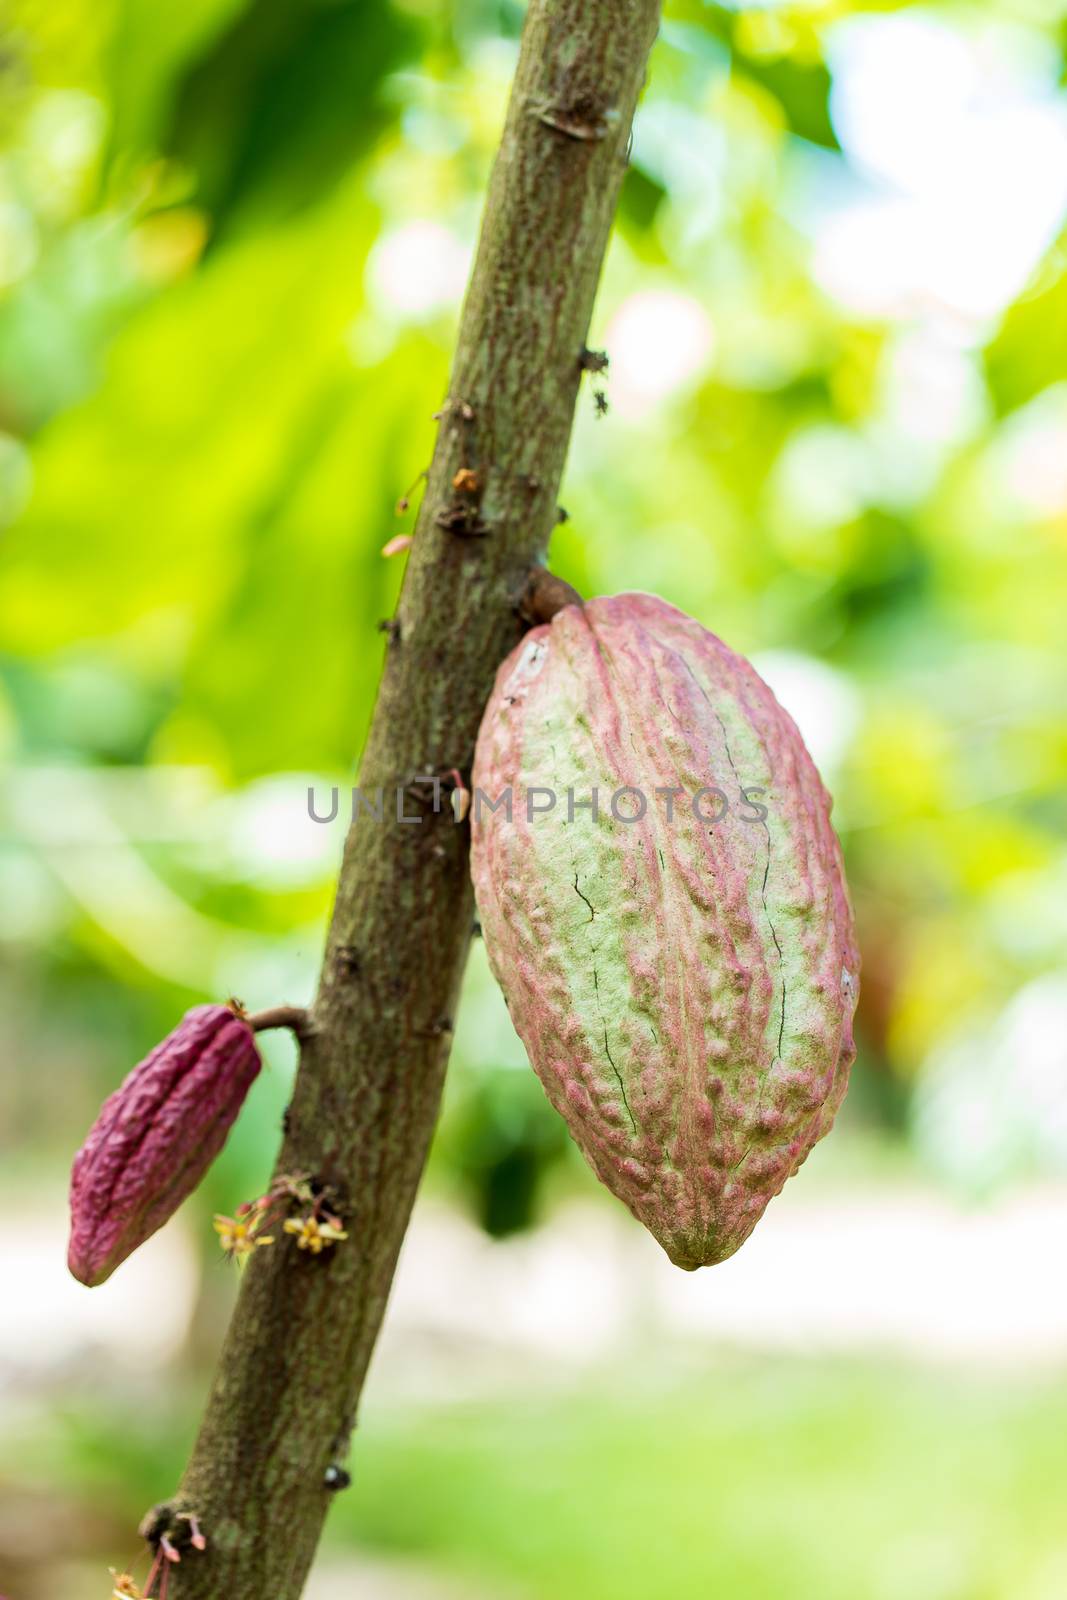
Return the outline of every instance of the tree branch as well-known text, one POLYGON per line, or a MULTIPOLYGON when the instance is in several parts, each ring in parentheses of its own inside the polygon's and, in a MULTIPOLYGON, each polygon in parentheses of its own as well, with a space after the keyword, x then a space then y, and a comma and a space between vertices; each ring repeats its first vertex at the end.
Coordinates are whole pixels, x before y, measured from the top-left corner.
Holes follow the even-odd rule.
POLYGON ((149 1517, 153 1543, 165 1533, 185 1557, 169 1571, 169 1600, 294 1600, 301 1593, 342 1461, 435 1121, 457 995, 473 924, 466 833, 446 803, 432 809, 430 775, 469 770, 477 729, 496 668, 522 631, 515 610, 531 567, 542 562, 553 526, 594 296, 625 165, 632 116, 658 20, 659 0, 530 0, 508 115, 490 186, 454 367, 360 774, 363 791, 386 790, 386 821, 361 815, 348 835, 312 1027, 302 1031, 300 1067, 277 1173, 308 1173, 328 1190, 349 1238, 318 1255, 299 1250, 290 1236, 255 1254, 246 1272, 196 1446, 178 1494, 149 1517), (191 1550, 185 1513, 195 1513, 207 1539, 206 1551, 191 1550), (397 789, 401 797, 404 823, 391 808, 397 789))
POLYGON ((311 1030, 311 1015, 306 1009, 289 1005, 279 1005, 254 1014, 247 1015, 246 1021, 254 1033, 280 1028, 289 1028, 299 1039, 311 1030))

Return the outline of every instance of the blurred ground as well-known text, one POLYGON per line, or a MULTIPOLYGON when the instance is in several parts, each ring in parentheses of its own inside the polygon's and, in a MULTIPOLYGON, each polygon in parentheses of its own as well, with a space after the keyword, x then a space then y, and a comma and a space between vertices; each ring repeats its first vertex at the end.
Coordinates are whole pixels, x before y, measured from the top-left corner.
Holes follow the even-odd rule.
MULTIPOLYGON (((327 1557, 320 1561, 305 1591, 306 1600, 352 1600, 356 1596, 366 1596, 370 1600, 495 1600, 508 1600, 507 1590, 496 1586, 490 1589, 464 1579, 447 1577, 417 1562, 400 1559, 377 1559, 368 1555, 357 1559, 341 1559, 327 1557)), ((41 1578, 35 1600, 86 1600, 106 1593, 106 1584, 102 1589, 100 1568, 83 1563, 50 1568, 41 1578)))
MULTIPOLYGON (((903 1172, 846 1185, 818 1152, 737 1257, 711 1272, 679 1274, 640 1229, 603 1204, 570 1201, 531 1234, 495 1242, 440 1196, 421 1203, 405 1251, 353 1454, 354 1488, 340 1496, 331 1523, 331 1562, 317 1576, 312 1598, 359 1592, 380 1600, 446 1600, 566 1595, 681 1596, 713 1590, 771 1597, 1061 1600, 1067 1554, 1058 1487, 1067 1410, 1067 1289, 1056 1267, 1067 1222, 1067 1187, 1032 1189, 986 1207, 962 1206, 903 1172), (349 1563, 339 1553, 352 1540, 362 1553, 349 1563)), ((37 1232, 0 1229, 0 1245, 26 1289, 0 1337, 0 1395, 22 1482, 0 1524, 13 1598, 93 1600, 108 1564, 133 1559, 128 1528, 178 1467, 196 1418, 198 1383, 171 1379, 195 1312, 195 1250, 180 1217, 99 1290, 87 1293, 62 1273, 65 1220, 59 1196, 41 1205, 37 1232)))

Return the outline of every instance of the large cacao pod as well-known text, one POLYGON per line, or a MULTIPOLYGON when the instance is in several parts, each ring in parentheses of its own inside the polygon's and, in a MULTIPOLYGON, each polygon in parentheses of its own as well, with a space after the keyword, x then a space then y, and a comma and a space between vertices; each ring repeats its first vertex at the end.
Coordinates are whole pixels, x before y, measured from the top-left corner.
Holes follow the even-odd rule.
POLYGON ((203 1005, 191 1009, 177 1026, 130 1074, 107 1100, 74 1161, 70 1192, 71 1220, 68 1265, 73 1276, 91 1287, 103 1282, 128 1255, 164 1224, 197 1184, 221 1148, 261 1064, 252 1028, 230 1005, 203 1005))
POLYGON ((472 872, 488 956, 536 1073, 594 1170, 684 1269, 718 1263, 740 1248, 771 1200, 829 1127, 848 1083, 858 968, 853 922, 827 795, 795 725, 750 664, 687 615, 652 595, 625 594, 564 607, 550 624, 533 629, 502 665, 481 726, 473 771, 472 872))

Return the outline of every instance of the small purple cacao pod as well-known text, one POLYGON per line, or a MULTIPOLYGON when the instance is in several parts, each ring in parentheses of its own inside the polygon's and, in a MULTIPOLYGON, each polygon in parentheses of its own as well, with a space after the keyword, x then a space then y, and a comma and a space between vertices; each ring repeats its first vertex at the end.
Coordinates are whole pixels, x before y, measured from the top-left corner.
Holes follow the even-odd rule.
POLYGON ((722 1262, 742 1245, 768 1204, 830 1126, 848 1083, 859 962, 839 848, 830 821, 830 801, 796 727, 750 664, 688 616, 651 595, 626 594, 566 607, 527 635, 501 668, 479 732, 473 772, 472 870, 486 951, 533 1066, 590 1165, 682 1268, 722 1262))
POLYGON ((67 1263, 73 1276, 90 1287, 102 1283, 132 1252, 166 1222, 197 1184, 220 1150, 261 1064, 253 1032, 247 1021, 227 1005, 209 1004, 194 1007, 105 1102, 73 1164, 70 1197, 72 1223, 67 1263))

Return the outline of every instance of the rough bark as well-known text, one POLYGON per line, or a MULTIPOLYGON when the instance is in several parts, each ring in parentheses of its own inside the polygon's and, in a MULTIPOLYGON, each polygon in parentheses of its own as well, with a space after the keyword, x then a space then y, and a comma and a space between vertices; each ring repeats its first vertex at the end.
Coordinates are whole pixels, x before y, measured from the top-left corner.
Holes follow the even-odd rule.
POLYGON ((543 560, 553 525, 594 295, 625 166, 631 121, 658 18, 658 0, 531 0, 507 119, 491 181, 450 384, 358 781, 365 794, 384 789, 386 821, 360 816, 348 834, 318 994, 301 1041, 300 1067, 277 1172, 305 1172, 331 1186, 350 1238, 316 1257, 297 1250, 291 1237, 255 1254, 246 1272, 192 1459, 175 1499, 145 1519, 154 1543, 167 1531, 185 1557, 169 1569, 169 1600, 293 1600, 302 1590, 331 1496, 329 1468, 346 1457, 359 1397, 435 1122, 455 1006, 473 922, 466 827, 453 822, 446 772, 468 773, 477 729, 497 666, 522 629, 516 608, 531 566, 543 560), (403 810, 417 822, 396 821, 395 792, 426 773, 442 776, 441 810, 432 810, 430 784, 407 787, 403 810), (205 1552, 190 1549, 184 1512, 195 1512, 208 1541, 205 1552))

